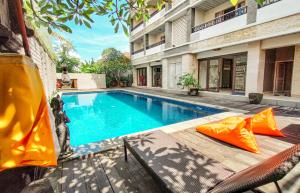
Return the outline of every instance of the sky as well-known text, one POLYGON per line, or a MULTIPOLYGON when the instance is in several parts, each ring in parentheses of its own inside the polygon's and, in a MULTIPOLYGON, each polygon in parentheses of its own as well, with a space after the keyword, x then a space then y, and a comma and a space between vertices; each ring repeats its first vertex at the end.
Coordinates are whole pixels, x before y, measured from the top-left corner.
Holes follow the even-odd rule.
POLYGON ((102 51, 106 48, 114 47, 122 52, 129 52, 129 39, 121 29, 118 33, 114 33, 114 28, 111 24, 106 16, 93 16, 94 23, 92 23, 92 28, 90 29, 83 25, 82 26, 78 26, 73 22, 67 25, 73 30, 72 34, 68 33, 61 33, 65 38, 71 41, 75 48, 76 52, 74 55, 78 57, 83 61, 87 60, 96 59, 94 60, 100 59, 102 51))

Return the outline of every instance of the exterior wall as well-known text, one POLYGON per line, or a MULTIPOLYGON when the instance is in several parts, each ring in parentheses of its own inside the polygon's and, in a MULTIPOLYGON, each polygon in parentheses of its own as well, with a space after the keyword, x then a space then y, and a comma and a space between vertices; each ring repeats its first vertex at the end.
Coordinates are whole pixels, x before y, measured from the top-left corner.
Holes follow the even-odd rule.
POLYGON ((132 73, 133 77, 133 81, 132 86, 136 87, 137 85, 137 74, 136 67, 133 67, 132 73))
MULTIPOLYGON (((70 78, 73 79, 77 79, 77 83, 78 89, 101 89, 106 88, 106 75, 104 74, 99 74, 81 73, 69 73, 70 78)), ((61 78, 61 73, 57 73, 56 76, 57 80, 61 78)))
POLYGON ((291 93, 293 97, 300 97, 300 65, 300 44, 299 44, 295 46, 295 50, 294 63, 293 69, 292 82, 292 89, 291 93))
POLYGON ((190 45, 190 50, 193 50, 193 52, 200 52, 217 48, 230 46, 238 44, 256 41, 278 36, 285 35, 292 33, 300 32, 300 14, 299 14, 288 17, 279 19, 274 21, 252 26, 233 32, 227 34, 204 40, 192 42, 190 45))
POLYGON ((152 87, 152 69, 150 65, 148 65, 147 68, 147 87, 152 87))
POLYGON ((246 79, 246 94, 253 92, 257 92, 262 93, 263 91, 264 69, 265 65, 265 51, 261 50, 261 43, 262 42, 258 41, 257 42, 249 43, 248 48, 247 64, 246 79))
POLYGON ((159 32, 161 33, 154 34, 150 34, 149 37, 149 45, 156 43, 160 41, 161 41, 161 37, 165 36, 164 35, 164 32, 159 32))
POLYGON ((47 97, 49 97, 55 92, 56 88, 56 67, 54 62, 52 59, 45 50, 37 39, 37 38, 34 37, 29 39, 29 42, 33 61, 38 67, 40 72, 41 78, 43 82, 47 97))
POLYGON ((162 62, 162 87, 163 89, 167 89, 168 87, 168 61, 167 59, 163 59, 162 62))
POLYGON ((232 7, 232 3, 231 5, 230 1, 226 1, 226 2, 214 8, 209 10, 204 13, 204 22, 206 22, 214 19, 215 17, 215 13, 217 13, 218 12, 226 9, 232 7))
POLYGON ((161 44, 161 45, 156 46, 152 48, 146 50, 146 55, 150 55, 158 53, 163 51, 165 47, 165 44, 161 44))
POLYGON ((287 35, 274 38, 270 38, 268 39, 262 40, 261 48, 264 49, 269 49, 283 47, 291 46, 293 45, 300 44, 300 33, 294 33, 296 34, 287 35))
POLYGON ((172 8, 176 6, 182 2, 182 0, 172 0, 172 8))
POLYGON ((193 74, 196 79, 197 79, 198 73, 198 62, 196 58, 196 55, 194 54, 186 54, 182 56, 182 74, 186 74, 189 73, 193 74))
POLYGON ((212 50, 201 52, 197 54, 197 59, 201 59, 206 58, 216 57, 224 55, 234 54, 238 53, 247 52, 248 50, 248 44, 239 44, 241 45, 237 45, 223 48, 220 50, 212 50))
POLYGON ((187 21, 186 17, 181 17, 181 18, 174 20, 172 24, 172 45, 173 45, 177 46, 187 42, 187 30, 188 26, 187 25, 187 21))
POLYGON ((9 27, 10 25, 9 17, 7 17, 9 14, 8 5, 8 1, 2 0, 0 0, 0 24, 1 24, 6 27, 9 27))
POLYGON ((139 41, 141 42, 134 42, 134 51, 135 51, 139 50, 143 48, 143 41, 139 41))
POLYGON ((205 22, 205 18, 204 15, 205 17, 205 12, 200 10, 201 9, 195 9, 195 26, 199 25, 205 22))
POLYGON ((227 21, 207 28, 191 34, 191 39, 192 41, 197 40, 204 40, 209 38, 218 36, 223 34, 228 33, 239 30, 246 26, 247 24, 247 15, 245 14, 232 19, 231 19, 227 21))
POLYGON ((300 1, 296 0, 284 0, 277 2, 267 6, 258 9, 257 14, 257 22, 262 23, 260 22, 265 22, 281 18, 298 13, 300 12, 300 1))

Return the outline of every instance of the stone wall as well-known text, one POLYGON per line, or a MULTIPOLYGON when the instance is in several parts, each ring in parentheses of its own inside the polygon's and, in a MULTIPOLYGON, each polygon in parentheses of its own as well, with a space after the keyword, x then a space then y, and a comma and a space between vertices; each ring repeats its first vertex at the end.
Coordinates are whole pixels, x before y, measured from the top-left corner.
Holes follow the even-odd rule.
MULTIPOLYGON (((106 88, 106 76, 105 74, 101 74, 83 73, 69 73, 70 78, 73 79, 77 79, 77 85, 78 89, 101 89, 106 88)), ((56 77, 57 79, 61 79, 61 73, 56 73, 56 77)))
POLYGON ((293 97, 300 97, 300 65, 300 44, 299 44, 295 46, 294 64, 293 68, 292 85, 292 93, 291 93, 293 97))
POLYGON ((173 21, 172 26, 172 44, 173 46, 177 46, 187 42, 187 30, 188 26, 187 23, 187 19, 184 15, 184 17, 178 18, 178 19, 173 21))
POLYGON ((56 67, 54 62, 54 58, 53 60, 48 53, 41 44, 39 40, 35 37, 33 37, 29 39, 29 42, 33 61, 38 67, 40 72, 41 78, 43 82, 47 97, 51 97, 54 93, 56 90, 56 67))

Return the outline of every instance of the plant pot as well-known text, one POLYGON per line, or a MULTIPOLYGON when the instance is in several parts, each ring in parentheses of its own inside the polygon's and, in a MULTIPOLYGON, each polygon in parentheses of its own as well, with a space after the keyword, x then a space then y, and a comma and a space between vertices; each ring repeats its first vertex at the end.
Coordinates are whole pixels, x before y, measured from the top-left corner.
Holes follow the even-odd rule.
POLYGON ((127 81, 120 81, 120 87, 126 87, 127 85, 127 81))
POLYGON ((198 94, 199 89, 197 88, 190 88, 189 92, 187 93, 191 96, 197 96, 198 94))
POLYGON ((248 98, 249 96, 249 103, 252 104, 260 104, 263 98, 263 94, 261 93, 249 93, 248 98))

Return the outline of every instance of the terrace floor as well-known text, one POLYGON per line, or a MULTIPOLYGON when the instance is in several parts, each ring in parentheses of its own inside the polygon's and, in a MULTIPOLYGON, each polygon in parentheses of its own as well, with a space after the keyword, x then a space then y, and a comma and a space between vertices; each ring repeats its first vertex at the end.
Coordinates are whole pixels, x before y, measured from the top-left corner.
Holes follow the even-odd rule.
MULTIPOLYGON (((97 192, 150 193, 159 193, 161 191, 151 177, 131 154, 129 154, 129 160, 127 164, 124 160, 124 155, 122 147, 118 148, 98 154, 93 157, 82 159, 77 159, 60 163, 58 167, 47 174, 55 191, 56 192, 71 193, 75 192, 84 193, 97 192)), ((190 128, 174 132, 170 134, 179 141, 220 162, 234 171, 239 171, 245 168, 269 157, 297 143, 300 143, 300 109, 281 107, 274 107, 276 118, 278 125, 287 136, 283 138, 279 138, 257 135, 257 141, 261 150, 261 154, 256 154, 245 151, 212 139, 196 132, 194 128, 190 128)), ((257 112, 267 107, 264 105, 250 105, 243 102, 222 99, 199 97, 191 97, 180 95, 162 93, 157 91, 144 90, 138 89, 132 89, 130 90, 154 94, 163 95, 169 97, 216 105, 220 105, 229 108, 234 108, 244 110, 250 115, 257 112)), ((300 164, 295 169, 282 180, 279 183, 284 192, 293 193, 300 193, 300 164)), ((259 189, 267 193, 271 193, 276 192, 275 186, 272 184, 263 186, 259 189)))

